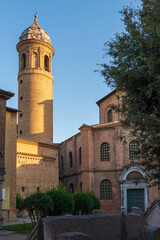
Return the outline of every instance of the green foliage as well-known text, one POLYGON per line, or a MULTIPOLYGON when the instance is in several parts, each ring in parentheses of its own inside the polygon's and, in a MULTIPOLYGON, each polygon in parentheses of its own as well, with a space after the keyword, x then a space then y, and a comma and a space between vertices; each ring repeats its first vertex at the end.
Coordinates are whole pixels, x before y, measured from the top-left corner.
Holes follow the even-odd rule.
POLYGON ((37 193, 32 194, 25 199, 24 202, 25 209, 27 210, 31 219, 32 223, 35 223, 37 218, 37 221, 39 217, 45 217, 50 214, 53 210, 53 203, 50 197, 44 193, 39 192, 37 193))
POLYGON ((91 194, 88 190, 86 193, 90 198, 92 202, 92 210, 95 209, 100 209, 100 203, 99 199, 95 196, 94 192, 91 192, 91 194))
POLYGON ((24 198, 19 194, 21 193, 17 193, 16 196, 16 209, 18 209, 20 211, 24 210, 24 198))
POLYGON ((65 186, 60 180, 56 188, 58 190, 66 191, 65 190, 65 186))
POLYGON ((140 8, 126 7, 121 11, 122 17, 125 27, 125 31, 119 34, 116 34, 114 38, 105 44, 105 54, 111 61, 107 64, 102 64, 101 74, 105 79, 107 85, 124 92, 126 92, 122 98, 122 106, 117 110, 121 112, 123 126, 131 126, 133 130, 133 135, 136 136, 141 148, 141 162, 150 173, 150 180, 152 184, 160 183, 160 96, 160 18, 160 0, 141 0, 142 4, 140 8))
POLYGON ((25 234, 29 234, 32 230, 34 226, 33 227, 32 223, 26 223, 23 225, 19 224, 11 225, 3 226, 3 229, 6 230, 16 231, 16 232, 25 234))
POLYGON ((93 201, 90 195, 89 194, 82 191, 78 192, 74 194, 73 193, 73 198, 75 205, 74 213, 77 214, 87 214, 91 213, 91 212, 93 208, 93 201))
POLYGON ((54 207, 54 210, 49 214, 54 215, 61 215, 65 212, 72 213, 72 212, 74 208, 74 203, 71 195, 69 195, 66 191, 57 189, 54 189, 47 191, 46 194, 51 197, 54 207))

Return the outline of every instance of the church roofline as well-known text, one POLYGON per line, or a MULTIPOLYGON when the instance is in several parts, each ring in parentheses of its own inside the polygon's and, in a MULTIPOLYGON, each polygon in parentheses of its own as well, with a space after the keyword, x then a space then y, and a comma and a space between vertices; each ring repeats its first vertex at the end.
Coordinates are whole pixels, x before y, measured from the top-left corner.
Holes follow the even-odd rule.
POLYGON ((94 129, 104 128, 108 128, 113 127, 121 126, 123 125, 119 122, 121 121, 113 121, 115 122, 110 122, 99 124, 91 125, 90 127, 94 129))
POLYGON ((108 94, 104 97, 97 101, 96 104, 99 106, 101 102, 102 102, 117 92, 117 89, 114 90, 108 94))
POLYGON ((54 144, 52 144, 44 143, 36 141, 25 139, 21 138, 17 138, 17 142, 21 143, 22 142, 27 144, 36 145, 40 147, 52 148, 53 149, 58 149, 60 144, 55 143, 57 144, 52 143, 54 144))
POLYGON ((12 112, 19 112, 19 110, 14 108, 6 107, 6 110, 12 112))
POLYGON ((81 132, 78 132, 78 133, 68 138, 60 143, 60 145, 61 145, 66 142, 70 141, 74 138, 79 137, 77 136, 81 135, 81 132))
POLYGON ((15 94, 11 92, 0 89, 0 98, 2 98, 6 100, 7 100, 14 96, 15 94))

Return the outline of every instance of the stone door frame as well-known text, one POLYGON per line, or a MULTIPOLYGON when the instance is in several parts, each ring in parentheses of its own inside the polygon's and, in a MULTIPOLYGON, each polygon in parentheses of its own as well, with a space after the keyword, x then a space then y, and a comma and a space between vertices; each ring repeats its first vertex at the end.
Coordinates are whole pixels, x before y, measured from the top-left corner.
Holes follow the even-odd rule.
POLYGON ((119 178, 121 190, 121 213, 123 210, 126 214, 127 212, 127 190, 130 189, 144 189, 144 207, 145 211, 146 211, 149 205, 148 196, 148 185, 146 179, 147 181, 147 174, 144 168, 139 166, 133 166, 128 169, 124 169, 119 178), (127 177, 131 172, 135 172, 134 171, 138 172, 143 175, 144 180, 139 182, 133 182, 127 181, 127 177))

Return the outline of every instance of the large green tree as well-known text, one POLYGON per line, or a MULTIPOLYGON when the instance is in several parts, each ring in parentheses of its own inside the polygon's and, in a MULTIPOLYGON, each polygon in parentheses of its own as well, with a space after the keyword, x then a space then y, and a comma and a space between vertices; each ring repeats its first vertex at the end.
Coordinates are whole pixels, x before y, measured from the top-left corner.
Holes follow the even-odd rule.
POLYGON ((142 0, 140 7, 135 8, 131 6, 124 7, 121 12, 123 21, 125 26, 125 31, 119 34, 116 34, 115 37, 105 44, 105 54, 111 61, 107 64, 102 64, 101 73, 105 79, 107 85, 125 92, 123 99, 121 108, 119 109, 124 120, 122 121, 124 125, 131 126, 134 134, 139 142, 141 147, 141 162, 150 173, 150 183, 155 184, 160 183, 160 0, 142 0))

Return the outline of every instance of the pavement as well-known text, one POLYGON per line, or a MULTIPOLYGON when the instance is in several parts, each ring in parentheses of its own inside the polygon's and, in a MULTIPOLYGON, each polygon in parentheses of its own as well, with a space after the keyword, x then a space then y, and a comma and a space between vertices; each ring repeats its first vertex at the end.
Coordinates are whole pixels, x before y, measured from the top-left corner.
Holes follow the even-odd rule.
MULTIPOLYGON (((0 240, 26 240, 27 236, 28 235, 18 233, 14 231, 6 230, 0 230, 0 240)), ((18 221, 14 222, 4 222, 4 224, 2 225, 6 226, 10 225, 19 224, 22 222, 22 218, 18 218, 18 221)), ((29 217, 25 217, 24 222, 25 220, 25 224, 26 223, 32 222, 31 221, 29 217)))
MULTIPOLYGON (((21 224, 22 220, 22 217, 19 217, 17 221, 13 222, 5 222, 4 221, 3 226, 13 225, 17 224, 21 224)), ((25 223, 30 223, 31 221, 30 217, 25 217, 24 220, 25 223)))
POLYGON ((0 232, 0 240, 26 240, 27 236, 27 235, 15 233, 14 231, 2 230, 0 232))

